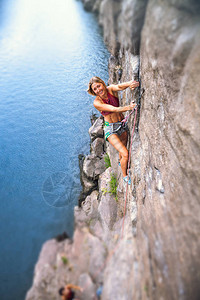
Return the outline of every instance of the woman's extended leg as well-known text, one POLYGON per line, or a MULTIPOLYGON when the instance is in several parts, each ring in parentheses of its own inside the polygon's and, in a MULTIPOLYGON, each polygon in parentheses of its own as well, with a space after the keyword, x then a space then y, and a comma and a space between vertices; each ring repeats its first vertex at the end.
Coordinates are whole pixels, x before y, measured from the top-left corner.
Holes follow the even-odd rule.
POLYGON ((127 171, 128 155, 128 151, 127 149, 117 134, 112 134, 112 135, 108 137, 108 140, 111 145, 118 151, 121 156, 121 162, 120 160, 121 166, 123 177, 127 176, 127 171))

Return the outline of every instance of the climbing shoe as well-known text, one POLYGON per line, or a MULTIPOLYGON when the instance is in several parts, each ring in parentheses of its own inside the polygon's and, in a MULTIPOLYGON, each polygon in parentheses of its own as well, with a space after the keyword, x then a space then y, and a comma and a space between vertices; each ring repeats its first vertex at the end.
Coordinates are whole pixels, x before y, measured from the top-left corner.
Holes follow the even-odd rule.
POLYGON ((123 179, 126 184, 127 182, 129 186, 131 183, 131 179, 128 175, 123 178, 123 179))

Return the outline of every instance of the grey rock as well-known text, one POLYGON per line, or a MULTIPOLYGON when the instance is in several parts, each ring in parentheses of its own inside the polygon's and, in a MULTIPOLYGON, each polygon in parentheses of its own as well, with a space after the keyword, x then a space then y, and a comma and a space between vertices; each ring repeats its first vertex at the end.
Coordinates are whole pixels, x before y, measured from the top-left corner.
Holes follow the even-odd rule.
POLYGON ((138 298, 133 298, 133 288, 131 284, 132 269, 132 265, 134 260, 134 245, 133 240, 125 240, 118 241, 117 247, 116 245, 113 252, 109 260, 105 270, 104 277, 104 282, 102 298, 106 300, 112 299, 121 300, 140 299, 138 298))
POLYGON ((103 0, 101 6, 100 5, 99 22, 102 27, 103 27, 104 33, 104 40, 110 52, 114 55, 116 55, 119 49, 119 45, 116 36, 117 38, 117 25, 118 19, 121 9, 121 1, 117 1, 103 0))
POLYGON ((104 151, 104 139, 102 138, 97 138, 92 142, 91 147, 91 154, 93 154, 98 157, 102 158, 104 151))
POLYGON ((119 76, 118 78, 117 74, 117 70, 121 67, 119 65, 119 61, 116 57, 111 54, 109 58, 108 68, 109 72, 109 84, 118 83, 119 76))
POLYGON ((81 194, 79 196, 79 206, 84 199, 85 201, 85 199, 93 190, 97 188, 97 180, 92 179, 87 177, 83 171, 83 166, 85 158, 84 156, 80 156, 79 154, 79 161, 80 173, 80 177, 82 188, 81 194))
POLYGON ((135 226, 137 222, 137 205, 135 201, 135 199, 132 200, 131 208, 131 212, 130 210, 131 215, 131 219, 133 226, 135 226))
POLYGON ((81 228, 87 225, 87 223, 89 219, 84 210, 83 211, 80 207, 76 206, 74 208, 74 219, 75 227, 79 228, 77 227, 81 228))
POLYGON ((76 228, 73 238, 73 243, 67 240, 58 243, 56 240, 52 240, 45 243, 40 254, 39 259, 35 268, 35 274, 32 288, 28 292, 26 298, 28 300, 36 300, 54 299, 59 300, 60 298, 57 290, 68 283, 79 284, 84 289, 83 293, 76 291, 76 297, 79 299, 94 299, 96 288, 102 280, 102 267, 105 264, 106 252, 104 245, 98 238, 89 233, 86 226, 78 222, 84 221, 83 215, 78 217, 76 214, 80 213, 81 214, 85 212, 79 210, 81 208, 75 208, 76 228))
POLYGON ((101 195, 101 200, 99 205, 98 210, 100 217, 101 222, 103 227, 105 231, 111 230, 116 220, 117 216, 117 203, 115 198, 114 195, 110 194, 109 192, 110 188, 109 183, 111 178, 112 170, 110 166, 100 177, 99 180, 99 188, 101 195))
POLYGON ((79 286, 84 287, 80 297, 80 300, 84 299, 91 300, 95 300, 96 290, 94 283, 93 283, 91 278, 88 273, 84 273, 80 275, 79 280, 79 286))
POLYGON ((88 217, 94 218, 97 217, 98 206, 99 204, 97 199, 99 194, 99 192, 97 191, 93 191, 90 195, 86 197, 86 198, 81 204, 82 209, 88 217))
POLYGON ((98 157, 94 155, 87 155, 85 159, 83 165, 83 171, 88 178, 92 180, 96 180, 100 174, 104 172, 106 168, 105 165, 104 159, 103 158, 101 159, 98 157))
MULTIPOLYGON (((199 97, 200 93, 200 21, 199 17, 200 7, 199 1, 181 0, 160 1, 156 0, 142 1, 130 0, 102 0, 100 5, 99 20, 104 30, 104 38, 113 56, 110 60, 110 83, 117 82, 116 67, 120 67, 123 71, 121 81, 127 81, 138 76, 138 66, 140 65, 141 84, 145 90, 138 115, 137 126, 131 150, 131 174, 132 183, 128 190, 126 213, 120 220, 119 210, 124 208, 124 195, 116 202, 112 195, 104 191, 109 189, 109 169, 100 176, 99 183, 100 189, 98 199, 99 205, 88 198, 83 209, 78 208, 75 213, 75 230, 72 244, 66 241, 62 242, 57 245, 55 241, 47 244, 49 248, 42 252, 35 273, 33 286, 27 295, 28 299, 58 299, 57 289, 67 280, 76 284, 86 282, 91 289, 89 295, 93 295, 94 291, 103 279, 103 300, 117 299, 123 300, 156 299, 199 299, 200 263, 199 251, 200 247, 199 231, 200 227, 200 211, 199 207, 200 191, 200 137, 199 133, 200 123, 199 97), (64 251, 69 258, 71 269, 63 264, 61 256, 64 251), (124 237, 119 240, 122 226, 124 226, 124 237), (133 55, 139 53, 140 57, 133 55)), ((95 158, 91 156, 86 159, 85 169, 89 170, 85 177, 98 178, 100 171, 96 172, 95 158)), ((95 126, 90 129, 90 135, 92 140, 103 136, 103 119, 98 119, 95 126)), ((138 99, 138 95, 128 89, 120 93, 121 105, 126 105, 134 98, 138 99)), ((117 164, 117 153, 111 149, 111 164, 117 175, 121 186, 121 171, 117 164)), ((133 128, 134 115, 129 120, 129 129, 133 128)))
POLYGON ((61 298, 58 294, 58 288, 64 285, 65 281, 64 280, 64 274, 66 274, 66 267, 63 267, 62 261, 60 266, 61 266, 58 273, 58 268, 59 260, 61 261, 61 256, 63 256, 58 254, 63 252, 65 248, 69 250, 71 247, 71 242, 67 240, 59 243, 54 240, 50 240, 43 245, 38 261, 35 267, 33 284, 31 288, 28 292, 26 296, 26 300, 37 300, 54 299, 58 300, 61 298))
POLYGON ((82 1, 84 6, 85 10, 90 11, 92 11, 95 3, 95 0, 84 0, 82 1))
MULTIPOLYGON (((99 19, 104 29, 104 38, 111 52, 115 57, 115 66, 110 64, 110 83, 117 81, 115 67, 119 64, 123 70, 121 82, 127 81, 131 78, 137 78, 137 68, 134 72, 134 54, 140 53, 140 67, 141 83, 145 90, 141 103, 139 126, 139 133, 134 140, 131 152, 132 185, 128 192, 127 207, 132 213, 133 224, 136 229, 136 240, 133 276, 134 293, 130 299, 190 299, 198 299, 198 289, 197 276, 200 263, 196 250, 200 247, 198 236, 199 221, 200 175, 200 163, 199 107, 198 102, 199 98, 200 34, 200 1, 179 0, 161 1, 155 0, 145 1, 107 1, 101 3, 99 19), (193 248, 188 249, 187 244, 192 244, 193 248), (154 165, 159 171, 155 172, 154 165)), ((126 105, 135 96, 128 89, 121 94, 122 105, 126 105)), ((117 154, 112 151, 111 164, 118 176, 121 171, 117 166, 117 154)), ((129 118, 129 126, 131 131, 133 124, 133 117, 129 118)))
POLYGON ((101 2, 104 0, 96 0, 93 6, 93 12, 97 13, 98 14, 100 10, 100 8, 101 2))
POLYGON ((81 177, 82 185, 83 189, 83 193, 86 195, 90 194, 94 188, 98 187, 97 186, 97 183, 93 180, 88 179, 88 177, 83 173, 85 172, 82 172, 81 177))
POLYGON ((102 197, 101 202, 100 202, 98 210, 100 217, 100 219, 104 229, 107 230, 111 230, 113 225, 114 225, 117 215, 117 206, 116 201, 113 196, 108 193, 107 193, 103 196, 102 197))
POLYGON ((146 7, 148 0, 134 0, 132 1, 128 0, 124 0, 122 3, 122 8, 118 22, 118 38, 123 49, 128 50, 135 55, 139 54, 140 41, 141 37, 141 31, 144 23, 144 19, 146 11, 146 7))
POLYGON ((200 49, 200 27, 199 10, 191 12, 196 6, 194 2, 182 1, 161 2, 149 0, 141 40, 141 73, 142 85, 145 89, 140 114, 140 126, 141 152, 139 160, 140 173, 142 177, 136 189, 136 196, 140 203, 138 207, 137 236, 138 248, 143 249, 147 248, 152 259, 146 258, 144 250, 138 256, 140 270, 145 269, 145 277, 139 275, 143 285, 151 273, 149 269, 153 271, 153 280, 148 280, 148 291, 150 300, 161 297, 165 299, 197 299, 199 292, 196 275, 200 266, 200 259, 195 249, 200 247, 197 228, 200 228, 200 216, 199 212, 200 186, 200 137, 199 132, 200 116, 199 100, 200 88, 198 83, 200 79, 200 49), (145 231, 145 239, 141 235, 145 231), (142 226, 138 219, 142 219, 142 226), (188 248, 188 244, 194 246, 188 248))
POLYGON ((99 137, 102 138, 104 134, 103 131, 103 119, 100 117, 99 117, 90 128, 89 130, 89 134, 92 141, 95 141, 93 140, 99 137))
POLYGON ((90 232, 101 240, 104 240, 104 230, 100 221, 98 221, 100 220, 95 218, 93 219, 92 220, 89 225, 89 228, 90 232))
POLYGON ((161 172, 157 169, 155 169, 156 174, 155 178, 156 177, 155 181, 156 179, 156 188, 160 193, 164 193, 164 188, 162 180, 161 172))
POLYGON ((90 258, 88 267, 89 273, 94 282, 100 284, 103 280, 103 271, 104 269, 106 256, 107 252, 105 247, 102 241, 96 237, 92 235, 91 235, 89 236, 88 237, 88 250, 90 258))

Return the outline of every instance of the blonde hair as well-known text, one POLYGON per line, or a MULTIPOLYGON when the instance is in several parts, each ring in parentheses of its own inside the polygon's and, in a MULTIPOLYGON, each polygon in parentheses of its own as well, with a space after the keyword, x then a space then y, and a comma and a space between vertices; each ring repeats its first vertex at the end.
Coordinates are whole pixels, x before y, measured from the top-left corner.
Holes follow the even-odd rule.
POLYGON ((95 83, 99 83, 103 84, 106 89, 107 87, 104 81, 100 78, 96 76, 95 76, 90 79, 87 91, 90 95, 96 96, 96 95, 92 88, 92 84, 95 83))

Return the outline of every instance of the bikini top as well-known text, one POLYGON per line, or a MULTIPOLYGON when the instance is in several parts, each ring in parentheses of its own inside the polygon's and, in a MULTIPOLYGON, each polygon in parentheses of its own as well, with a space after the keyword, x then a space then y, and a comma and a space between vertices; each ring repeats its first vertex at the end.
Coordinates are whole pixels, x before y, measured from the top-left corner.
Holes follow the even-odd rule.
MULTIPOLYGON (((116 97, 112 95, 108 92, 107 91, 108 99, 104 100, 105 99, 102 99, 104 103, 109 104, 116 107, 119 107, 119 99, 116 97)), ((101 111, 101 114, 104 116, 111 114, 113 112, 109 112, 101 111)))
POLYGON ((71 289, 70 287, 69 292, 67 296, 67 300, 73 300, 75 295, 75 294, 71 289))

